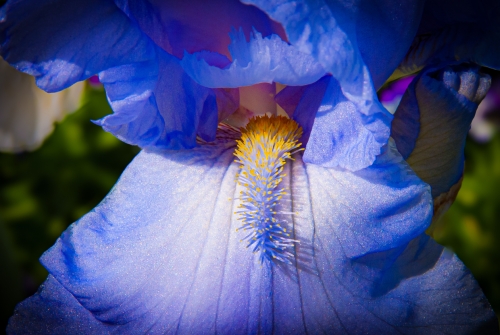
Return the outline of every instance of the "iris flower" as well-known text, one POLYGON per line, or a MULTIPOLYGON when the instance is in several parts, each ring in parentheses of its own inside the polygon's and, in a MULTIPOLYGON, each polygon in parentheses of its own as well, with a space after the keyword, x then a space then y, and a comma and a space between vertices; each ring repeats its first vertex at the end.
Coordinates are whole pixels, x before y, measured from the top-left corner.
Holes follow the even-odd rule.
POLYGON ((95 122, 122 140, 145 149, 129 165, 112 191, 96 208, 71 226, 40 259, 50 274, 36 294, 18 305, 7 330, 11 333, 84 334, 125 333, 220 333, 224 334, 285 333, 385 334, 416 333, 498 333, 495 315, 474 279, 458 258, 424 234, 433 219, 454 199, 462 175, 464 138, 476 108, 489 86, 489 78, 481 74, 477 65, 499 68, 498 30, 493 23, 499 12, 498 4, 480 8, 477 2, 441 0, 435 3, 419 1, 209 1, 39 1, 9 1, 2 10, 0 34, 2 56, 20 70, 35 76, 39 87, 55 92, 98 73, 114 113, 95 122), (375 92, 390 76, 394 78, 418 72, 394 116, 381 106, 375 92))

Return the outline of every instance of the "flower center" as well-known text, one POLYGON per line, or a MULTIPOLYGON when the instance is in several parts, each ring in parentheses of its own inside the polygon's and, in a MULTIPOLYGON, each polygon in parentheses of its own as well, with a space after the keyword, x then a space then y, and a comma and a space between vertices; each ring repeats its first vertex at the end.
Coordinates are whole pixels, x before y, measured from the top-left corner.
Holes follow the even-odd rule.
POLYGON ((283 116, 253 117, 242 131, 241 139, 237 141, 237 149, 235 150, 236 162, 240 164, 240 173, 236 175, 237 183, 246 189, 240 192, 240 201, 239 210, 234 214, 239 214, 242 225, 239 229, 250 232, 244 239, 248 241, 247 247, 253 246, 253 252, 260 252, 260 262, 276 260, 290 264, 290 260, 294 255, 286 249, 293 247, 295 240, 291 239, 289 234, 284 226, 287 221, 276 218, 276 207, 283 196, 287 194, 287 189, 279 186, 285 174, 283 169, 287 159, 293 159, 292 154, 302 150, 298 141, 302 134, 302 129, 296 122, 283 116))
POLYGON ((266 83, 262 83, 238 88, 239 100, 239 107, 227 117, 220 120, 225 123, 238 128, 245 127, 251 118, 260 115, 281 115, 285 116, 288 114, 275 102, 275 97, 278 92, 282 90, 285 86, 280 84, 274 83, 270 84, 266 83))

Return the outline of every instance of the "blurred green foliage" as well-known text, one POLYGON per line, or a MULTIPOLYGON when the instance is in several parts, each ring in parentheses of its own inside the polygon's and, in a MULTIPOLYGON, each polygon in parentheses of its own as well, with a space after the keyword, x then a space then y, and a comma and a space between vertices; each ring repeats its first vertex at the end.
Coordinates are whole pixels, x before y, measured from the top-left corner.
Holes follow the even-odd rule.
POLYGON ((479 144, 469 139, 465 148, 466 163, 463 183, 455 202, 441 220, 439 227, 434 233, 434 237, 437 241, 453 250, 472 272, 499 316, 500 309, 500 195, 500 133, 497 132, 491 141, 485 144, 479 144))
POLYGON ((57 126, 54 132, 39 149, 31 153, 13 154, 0 154, 0 266, 2 270, 0 276, 0 329, 4 329, 8 318, 11 314, 16 303, 35 292, 48 274, 38 261, 42 253, 53 245, 58 236, 72 223, 96 206, 110 190, 126 166, 138 152, 138 148, 123 143, 89 121, 111 113, 103 91, 88 88, 86 92, 83 106, 57 126))

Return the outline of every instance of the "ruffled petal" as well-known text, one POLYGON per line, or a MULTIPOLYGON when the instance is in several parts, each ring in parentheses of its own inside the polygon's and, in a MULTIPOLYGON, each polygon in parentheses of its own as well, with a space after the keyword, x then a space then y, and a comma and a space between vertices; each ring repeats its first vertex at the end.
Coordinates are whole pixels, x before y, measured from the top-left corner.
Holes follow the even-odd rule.
POLYGON ((377 88, 381 86, 404 57, 405 53, 416 33, 425 1, 413 1, 404 3, 392 1, 371 1, 350 3, 315 1, 304 0, 300 1, 278 0, 274 1, 245 0, 244 3, 252 4, 262 9, 273 19, 282 24, 285 29, 289 41, 303 51, 312 55, 333 75, 342 82, 347 78, 353 79, 362 76, 363 67, 366 63, 377 88))
POLYGON ((124 142, 137 145, 143 148, 153 147, 163 149, 193 148, 196 144, 196 135, 207 141, 214 141, 218 120, 218 103, 222 113, 235 105, 227 102, 234 97, 230 94, 216 94, 213 90, 200 86, 188 77, 180 66, 179 60, 157 47, 155 57, 146 62, 134 63, 112 68, 101 73, 100 80, 104 85, 109 101, 115 113, 95 122, 124 142))
POLYGON ((68 87, 74 83, 85 79, 107 68, 135 62, 148 61, 154 57, 153 44, 112 1, 91 0, 87 1, 41 1, 25 0, 23 1, 10 1, 1 9, 0 16, 0 53, 5 60, 20 70, 36 77, 37 86, 49 92, 55 92, 68 87))
MULTIPOLYGON (((386 144, 390 133, 389 126, 392 116, 378 101, 370 72, 376 75, 377 85, 381 85, 403 57, 405 49, 404 45, 409 44, 415 33, 423 2, 417 2, 400 6, 390 6, 387 2, 379 9, 379 3, 373 4, 366 2, 362 5, 344 5, 340 3, 325 3, 321 1, 268 1, 252 0, 243 2, 256 5, 263 10, 273 19, 281 23, 285 29, 289 41, 301 51, 310 54, 338 81, 343 95, 352 107, 351 113, 356 112, 362 115, 356 118, 362 122, 356 125, 357 130, 364 128, 359 140, 347 149, 350 153, 345 155, 346 159, 341 166, 354 171, 370 165, 381 151, 382 146, 386 144), (391 30, 386 18, 366 18, 374 13, 383 16, 385 7, 394 8, 386 12, 404 20, 408 19, 409 29, 391 30), (386 48, 375 47, 370 36, 381 34, 374 40, 386 39, 385 35, 389 30, 399 43, 384 42, 386 48), (380 51, 381 56, 366 57, 370 60, 371 69, 364 63, 360 50, 363 45, 363 55, 380 51), (358 41, 356 36, 361 36, 361 33, 371 32, 358 41), (395 56, 389 60, 379 61, 387 55, 395 56), (357 144, 364 141, 363 147, 357 144)), ((331 158, 319 146, 310 146, 306 149, 308 162, 321 164, 331 158)), ((328 128, 330 120, 326 118, 316 118, 314 128, 323 130, 328 128)), ((334 146, 330 133, 326 134, 319 141, 334 146)), ((339 166, 334 159, 328 166, 339 166)), ((315 132, 321 137, 321 130, 315 132)), ((324 99, 333 99, 326 95, 324 99)), ((397 20, 389 20, 396 22, 402 22, 397 20)))
POLYGON ((293 119, 300 124, 304 131, 301 141, 306 147, 304 158, 306 162, 328 167, 338 167, 356 171, 362 169, 367 163, 365 154, 372 156, 378 155, 380 150, 378 144, 385 140, 385 133, 388 129, 388 119, 371 117, 358 113, 355 105, 343 93, 337 80, 330 76, 325 76, 313 84, 304 86, 288 86, 276 95, 275 100, 287 113, 293 119))
POLYGON ((404 96, 395 114, 392 131, 398 149, 416 173, 421 178, 431 186, 434 198, 446 192, 462 178, 464 164, 464 149, 466 137, 479 102, 484 98, 491 84, 490 76, 478 73, 478 67, 460 66, 453 68, 447 68, 443 70, 429 69, 414 79, 404 96))
POLYGON ((62 92, 49 94, 36 87, 34 78, 18 71, 13 68, 0 58, 0 151, 11 152, 19 152, 27 150, 33 150, 40 146, 43 141, 54 129, 54 122, 62 120, 67 114, 76 110, 80 105, 85 85, 82 81, 62 92))
POLYGON ((407 74, 416 72, 428 64, 432 64, 464 62, 472 62, 489 68, 500 69, 500 28, 498 24, 498 18, 500 14, 500 3, 492 0, 479 2, 470 0, 440 0, 426 3, 417 36, 413 42, 405 58, 391 78, 396 79, 407 74))
POLYGON ((277 35, 271 35, 265 38, 257 31, 253 31, 248 42, 242 29, 237 32, 233 30, 230 35, 231 43, 228 48, 233 61, 230 65, 224 68, 209 65, 202 56, 203 53, 185 54, 181 63, 185 71, 198 83, 207 87, 233 87, 248 86, 264 82, 268 83, 277 82, 288 85, 305 85, 313 83, 326 74, 325 70, 311 55, 301 52, 293 46, 285 42, 277 35))
MULTIPOLYGON (((380 151, 379 144, 386 140, 386 134, 389 130, 389 118, 378 118, 373 115, 369 116, 358 112, 356 105, 343 94, 340 85, 334 78, 330 78, 323 98, 315 116, 314 123, 311 130, 304 155, 304 161, 326 167, 339 167, 355 171, 361 169, 371 162, 367 157, 376 157, 380 151)), ((310 115, 309 110, 312 106, 298 105, 295 114, 300 115, 310 115)), ((371 108, 376 109, 376 105, 380 107, 378 100, 371 108)))

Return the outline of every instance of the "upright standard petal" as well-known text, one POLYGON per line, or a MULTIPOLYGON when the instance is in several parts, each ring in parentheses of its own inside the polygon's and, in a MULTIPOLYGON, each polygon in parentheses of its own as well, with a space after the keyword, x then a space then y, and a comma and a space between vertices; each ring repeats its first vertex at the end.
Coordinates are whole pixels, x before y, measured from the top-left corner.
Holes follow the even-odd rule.
POLYGON ((430 64, 465 62, 472 62, 489 68, 500 69, 500 28, 498 24, 498 18, 500 14, 500 2, 492 0, 478 2, 470 0, 437 0, 439 1, 426 2, 418 32, 405 58, 393 75, 393 79, 416 72, 430 64))
MULTIPOLYGON (((273 1, 247 0, 242 2, 255 5, 267 13, 270 17, 283 25, 289 41, 303 51, 312 55, 342 83, 346 78, 354 79, 362 76, 363 67, 366 63, 377 89, 383 84, 395 68, 402 60, 416 33, 424 5, 424 1, 411 1, 403 3, 394 1, 356 1, 348 3, 343 3, 339 1, 312 1, 308 0, 298 1, 281 0, 273 1)), ((358 82, 354 91, 361 92, 358 82)))
POLYGON ((400 152, 420 178, 431 185, 433 198, 447 192, 461 179, 464 166, 464 149, 466 137, 479 102, 484 98, 491 84, 490 76, 479 73, 479 67, 467 65, 439 69, 429 68, 414 79, 404 96, 395 114, 392 131, 392 135, 400 152))
POLYGON ((178 58, 182 58, 185 52, 192 53, 200 51, 207 51, 229 56, 227 47, 230 43, 229 33, 233 28, 242 29, 247 37, 254 29, 266 36, 277 34, 285 40, 285 35, 281 26, 268 18, 266 14, 253 6, 245 5, 236 0, 214 0, 210 1, 196 0, 185 2, 174 0, 152 0, 148 1, 136 0, 115 0, 116 4, 158 45, 166 51, 178 58))
MULTIPOLYGON (((390 4, 370 4, 370 2, 357 3, 348 5, 336 2, 312 1, 252 1, 243 2, 256 5, 263 10, 273 19, 281 23, 285 29, 289 41, 301 51, 310 54, 339 82, 342 94, 352 105, 355 111, 362 115, 358 118, 365 129, 359 136, 364 145, 350 148, 351 153, 344 162, 343 166, 354 171, 370 165, 381 151, 382 146, 386 144, 390 133, 389 128, 392 117, 378 101, 370 72, 375 76, 377 86, 381 85, 404 56, 405 45, 409 45, 415 33, 422 6, 422 2, 409 3, 402 6, 392 6, 391 10, 385 11, 381 8, 391 8, 390 4), (382 19, 385 14, 408 20, 408 29, 393 30, 389 28, 388 20, 382 19), (370 67, 363 61, 360 50, 362 46, 365 55, 376 53, 378 49, 385 55, 392 55, 390 59, 380 63, 379 56, 366 56, 370 63, 370 67), (374 43, 389 34, 395 43, 385 42, 386 48, 373 47, 374 43), (401 34, 393 31, 406 32, 401 34), (356 36, 362 36, 358 41, 356 36), (377 35, 374 39, 368 38, 377 35), (372 33, 365 34, 368 30, 372 33)), ((312 163, 321 164, 334 154, 331 150, 323 150, 315 146, 308 146, 306 160, 312 163)), ((315 119, 314 127, 324 129, 329 127, 332 117, 315 119)), ((325 143, 332 143, 332 139, 327 135, 320 140, 325 143)), ((347 127, 345 120, 340 117, 337 121, 347 127)), ((396 19, 389 22, 401 22, 396 19)), ((335 165, 336 161, 331 161, 331 165, 335 165)), ((326 95, 324 99, 332 99, 326 95)))
POLYGON ((43 91, 36 86, 34 78, 18 71, 13 68, 0 58, 0 151, 11 152, 19 152, 27 150, 33 150, 40 146, 43 141, 54 129, 54 122, 62 120, 67 114, 76 110, 80 105, 85 86, 84 82, 78 83, 61 92, 50 94, 43 91))
POLYGON ((50 1, 18 0, 10 0, 0 10, 0 53, 4 59, 19 70, 34 76, 39 87, 49 92, 59 91, 106 69, 112 67, 135 62, 148 61, 154 58, 153 44, 112 1, 104 0, 76 1, 78 2, 59 0, 50 1))
POLYGON ((230 34, 231 42, 228 48, 233 62, 224 68, 217 66, 211 66, 201 57, 202 53, 185 54, 181 63, 186 72, 198 83, 207 87, 234 87, 247 86, 264 82, 268 83, 277 82, 287 85, 304 85, 313 83, 326 74, 322 66, 310 55, 302 52, 285 42, 277 35, 271 35, 265 38, 255 29, 251 34, 248 43, 241 27, 237 33, 234 29, 230 34))
MULTIPOLYGON (((429 190, 412 172, 393 147, 388 147, 373 166, 355 173, 303 163, 300 152, 290 164, 285 165, 285 184, 292 192, 280 202, 277 209, 297 243, 294 249, 294 262, 290 265, 263 263, 240 241, 246 233, 235 230, 243 225, 234 212, 239 204, 238 195, 243 188, 233 181, 240 165, 233 162, 234 141, 221 141, 215 144, 206 144, 189 151, 142 152, 128 167, 111 193, 98 207, 69 228, 42 258, 42 262, 61 286, 55 292, 72 294, 77 301, 67 298, 39 299, 42 291, 19 306, 9 328, 11 334, 24 327, 23 320, 32 308, 82 305, 98 321, 120 333, 252 334, 257 333, 364 333, 369 334, 418 333, 423 329, 436 332, 452 329, 460 333, 473 332, 489 326, 495 331, 495 316, 474 280, 460 262, 422 234, 433 215, 429 190)), ((58 326, 76 321, 69 317, 62 317, 58 326)), ((43 320, 47 315, 31 323, 56 325, 43 320)), ((83 313, 78 324, 85 323, 89 316, 83 313)))

